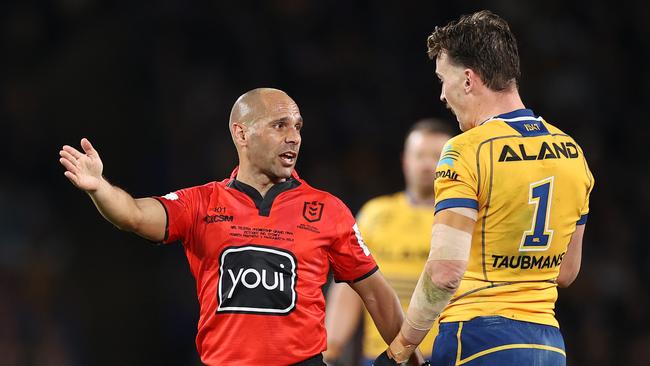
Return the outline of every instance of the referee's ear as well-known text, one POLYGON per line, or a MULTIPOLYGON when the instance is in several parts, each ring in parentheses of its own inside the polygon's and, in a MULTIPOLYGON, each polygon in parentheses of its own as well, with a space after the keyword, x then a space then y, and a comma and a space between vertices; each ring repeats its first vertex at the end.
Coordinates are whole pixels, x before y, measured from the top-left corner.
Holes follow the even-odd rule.
POLYGON ((231 134, 236 147, 243 146, 245 146, 247 142, 246 133, 246 126, 237 122, 231 124, 231 134))

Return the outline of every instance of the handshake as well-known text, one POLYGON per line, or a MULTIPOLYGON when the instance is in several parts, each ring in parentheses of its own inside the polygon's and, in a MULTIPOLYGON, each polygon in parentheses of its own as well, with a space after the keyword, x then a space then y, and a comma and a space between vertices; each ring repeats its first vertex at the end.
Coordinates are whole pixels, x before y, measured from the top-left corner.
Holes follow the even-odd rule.
POLYGON ((408 346, 400 351, 396 352, 389 347, 377 357, 373 363, 373 366, 399 366, 406 365, 429 366, 431 365, 429 361, 424 359, 422 355, 415 346, 411 346, 410 350, 408 346), (407 359, 403 356, 410 355, 407 359))
MULTIPOLYGON (((388 354, 391 353, 389 348, 377 357, 373 363, 373 366, 395 366, 408 365, 408 362, 399 363, 393 358, 388 354)), ((430 362, 427 360, 422 363, 417 362, 422 366, 431 366, 430 362)))
MULTIPOLYGON (((421 353, 416 348, 414 353, 413 350, 407 350, 410 357, 405 360, 401 358, 389 347, 375 359, 372 365, 375 366, 400 366, 404 365, 409 366, 431 366, 430 361, 424 359, 421 353)), ((329 366, 340 366, 339 360, 325 359, 325 364, 329 366)))

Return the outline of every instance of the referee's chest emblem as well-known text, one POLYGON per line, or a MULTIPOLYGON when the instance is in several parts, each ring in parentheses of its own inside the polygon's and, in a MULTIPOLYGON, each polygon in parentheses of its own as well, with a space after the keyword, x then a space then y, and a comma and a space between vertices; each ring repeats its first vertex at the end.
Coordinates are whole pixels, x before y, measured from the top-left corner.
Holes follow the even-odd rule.
POLYGON ((304 202, 303 213, 303 217, 309 222, 315 222, 320 220, 322 216, 324 205, 323 203, 315 201, 309 202, 304 202))

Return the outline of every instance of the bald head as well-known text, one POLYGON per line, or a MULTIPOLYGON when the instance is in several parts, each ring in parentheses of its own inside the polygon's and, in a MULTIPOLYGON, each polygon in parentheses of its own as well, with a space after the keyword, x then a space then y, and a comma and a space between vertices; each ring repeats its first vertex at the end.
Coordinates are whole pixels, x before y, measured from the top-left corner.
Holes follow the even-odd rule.
POLYGON ((262 117, 266 115, 271 103, 278 100, 285 100, 285 102, 295 103, 284 91, 272 88, 257 88, 247 92, 239 97, 233 106, 230 114, 229 125, 231 130, 234 123, 238 123, 249 126, 262 117))
POLYGON ((238 152, 240 164, 238 179, 247 179, 252 182, 254 177, 262 177, 262 181, 277 183, 290 177, 295 165, 301 142, 300 132, 303 122, 298 106, 286 93, 278 89, 266 88, 259 88, 250 91, 239 97, 232 108, 229 123, 232 138, 238 152))

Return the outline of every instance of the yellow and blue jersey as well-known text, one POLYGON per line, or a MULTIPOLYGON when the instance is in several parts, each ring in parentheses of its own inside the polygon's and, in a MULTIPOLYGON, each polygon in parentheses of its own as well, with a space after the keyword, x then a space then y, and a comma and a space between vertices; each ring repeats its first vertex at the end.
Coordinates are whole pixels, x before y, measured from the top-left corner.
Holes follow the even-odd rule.
POLYGON ((489 119, 478 126, 451 139, 444 148, 435 174, 436 212, 453 207, 468 207, 478 210, 478 218, 473 231, 471 251, 467 270, 457 291, 441 315, 440 322, 466 321, 481 316, 499 316, 558 327, 554 314, 554 305, 557 297, 556 280, 571 237, 578 225, 585 223, 589 209, 589 196, 594 184, 594 179, 589 169, 582 150, 575 140, 528 109, 521 109, 489 119))
MULTIPOLYGON (((357 214, 357 223, 365 242, 372 253, 384 276, 397 293, 404 311, 406 310, 429 253, 431 230, 433 222, 433 208, 413 205, 404 191, 390 195, 381 196, 368 201, 357 214)), ((365 317, 363 356, 372 360, 386 349, 386 344, 380 335, 367 311, 365 317)), ((430 355, 434 339, 437 333, 436 325, 420 345, 421 350, 426 356, 430 355)))

